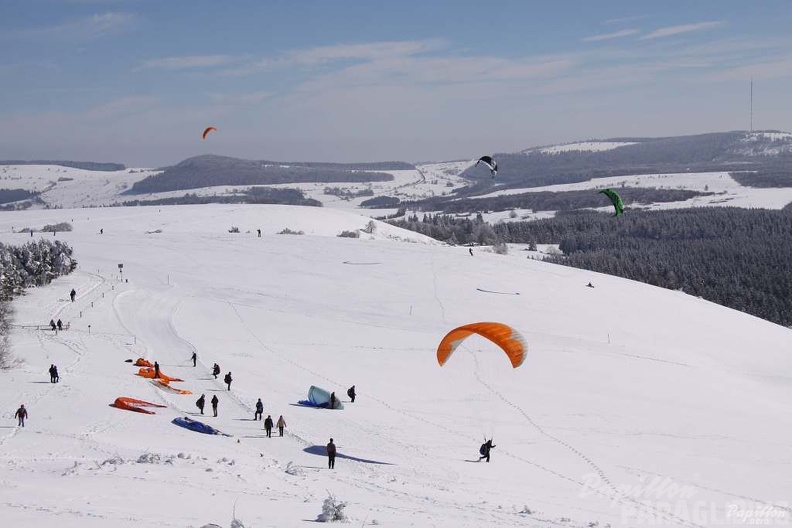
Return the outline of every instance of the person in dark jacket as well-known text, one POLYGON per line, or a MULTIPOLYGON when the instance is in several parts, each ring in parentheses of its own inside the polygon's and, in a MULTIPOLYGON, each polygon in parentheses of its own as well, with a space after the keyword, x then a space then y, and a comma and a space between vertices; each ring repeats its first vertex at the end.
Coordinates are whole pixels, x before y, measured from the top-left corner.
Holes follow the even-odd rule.
POLYGON ((490 463, 490 453, 491 449, 495 448, 496 446, 492 444, 492 439, 485 441, 480 448, 480 454, 483 456, 480 456, 479 461, 486 458, 486 462, 490 463))
POLYGON ((154 366, 154 378, 156 379, 160 378, 160 369, 159 365, 157 361, 155 361, 154 366))
POLYGON ((224 378, 224 382, 227 384, 228 388, 229 389, 226 389, 230 391, 230 387, 232 382, 232 378, 230 370, 225 376, 224 378))
POLYGON ((59 375, 57 366, 53 365, 52 366, 52 371, 53 381, 54 383, 58 383, 59 381, 59 375))
POLYGON ((51 383, 55 383, 55 368, 54 364, 51 364, 51 367, 49 368, 50 380, 51 383))
POLYGON ((268 416, 264 421, 264 426, 267 438, 271 438, 271 434, 273 426, 273 421, 270 415, 268 415, 268 416))
POLYGON ((197 365, 197 353, 194 351, 192 354, 191 359, 193 363, 193 366, 196 367, 197 365))
POLYGON ((59 320, 56 323, 57 327, 59 331, 62 331, 63 327, 63 323, 62 323, 61 319, 57 319, 59 320))
POLYGON ((57 326, 54 320, 52 319, 51 318, 50 325, 51 329, 54 331, 56 330, 57 326))
POLYGON ((471 256, 473 256, 473 252, 472 248, 469 248, 470 257, 471 256))
POLYGON ((217 377, 221 371, 220 367, 219 366, 217 363, 214 363, 212 372, 214 376, 215 379, 217 379, 217 377))
POLYGON ((284 428, 286 427, 286 423, 282 415, 281 414, 276 424, 279 430, 279 436, 283 438, 284 428))
POLYGON ((329 469, 334 469, 334 465, 336 454, 336 447, 334 443, 333 438, 330 438, 330 442, 326 446, 328 458, 328 465, 329 469))
POLYGON ((75 302, 76 292, 73 288, 70 293, 71 302, 75 302))
POLYGON ((211 400, 211 404, 213 409, 214 417, 217 417, 217 411, 219 400, 215 394, 211 400))
POLYGON ((354 403, 356 394, 355 390, 355 386, 354 385, 348 389, 347 394, 350 398, 352 403, 354 403))
POLYGON ((18 418, 18 425, 22 427, 24 427, 25 423, 24 425, 25 420, 28 416, 27 410, 25 408, 23 404, 22 404, 15 414, 15 417, 18 418))
POLYGON ((260 397, 256 403, 255 409, 254 420, 260 420, 262 419, 263 409, 263 404, 260 397))
POLYGON ((337 400, 334 392, 332 392, 330 397, 329 406, 330 409, 335 409, 337 400))
POLYGON ((205 396, 203 393, 198 399, 196 402, 196 405, 199 409, 202 416, 204 413, 205 400, 205 396))

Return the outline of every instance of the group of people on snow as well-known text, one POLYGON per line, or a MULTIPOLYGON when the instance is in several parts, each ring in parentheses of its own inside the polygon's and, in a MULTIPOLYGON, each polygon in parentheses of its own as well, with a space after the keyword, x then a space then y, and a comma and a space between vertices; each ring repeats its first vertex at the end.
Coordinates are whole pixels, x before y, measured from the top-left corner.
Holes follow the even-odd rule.
POLYGON ((52 363, 49 369, 50 379, 51 384, 52 383, 58 383, 59 381, 59 376, 57 367, 53 364, 52 363))
POLYGON ((61 330, 63 329, 63 324, 60 318, 56 323, 52 318, 49 324, 52 330, 55 331, 56 329, 60 331, 61 330))

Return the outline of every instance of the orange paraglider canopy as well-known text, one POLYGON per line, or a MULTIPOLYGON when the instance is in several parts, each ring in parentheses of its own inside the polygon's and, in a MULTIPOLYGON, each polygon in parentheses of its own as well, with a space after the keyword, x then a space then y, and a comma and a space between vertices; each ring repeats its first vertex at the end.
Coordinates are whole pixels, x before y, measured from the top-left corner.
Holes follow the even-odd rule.
POLYGON ((476 334, 486 338, 499 346, 509 358, 514 368, 519 367, 524 361, 528 347, 522 335, 510 326, 495 322, 480 322, 461 326, 450 331, 439 344, 437 351, 437 361, 442 367, 461 342, 471 335, 476 334))
MULTIPOLYGON (((145 378, 154 379, 155 377, 155 369, 143 367, 144 368, 140 368, 137 374, 138 375, 145 378)), ((160 371, 158 379, 164 380, 166 382, 171 382, 173 381, 178 382, 185 381, 182 379, 168 376, 161 372, 160 371)))
POLYGON ((135 361, 134 365, 140 367, 149 367, 153 368, 154 366, 151 362, 143 358, 139 358, 135 361))
POLYGON ((165 408, 167 406, 127 397, 118 397, 111 406, 121 409, 148 414, 155 414, 154 412, 145 408, 148 407, 165 408))
POLYGON ((217 131, 217 128, 213 126, 210 126, 205 129, 202 134, 202 139, 204 139, 205 140, 210 131, 217 131))

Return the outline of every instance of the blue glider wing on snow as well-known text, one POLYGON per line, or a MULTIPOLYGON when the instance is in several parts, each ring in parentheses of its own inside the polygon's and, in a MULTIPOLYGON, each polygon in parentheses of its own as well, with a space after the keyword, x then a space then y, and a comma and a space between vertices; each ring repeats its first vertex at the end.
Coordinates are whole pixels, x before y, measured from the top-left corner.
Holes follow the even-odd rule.
POLYGON ((199 433, 217 435, 226 436, 230 436, 208 425, 196 420, 191 419, 187 417, 177 417, 172 420, 172 423, 179 426, 199 433))

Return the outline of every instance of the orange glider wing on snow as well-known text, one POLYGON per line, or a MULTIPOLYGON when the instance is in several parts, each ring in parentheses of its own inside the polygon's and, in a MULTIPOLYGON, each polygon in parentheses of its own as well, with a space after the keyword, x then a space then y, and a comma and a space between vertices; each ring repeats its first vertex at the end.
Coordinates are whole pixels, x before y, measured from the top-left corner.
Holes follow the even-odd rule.
MULTIPOLYGON (((140 368, 137 374, 138 375, 145 378, 154 379, 155 377, 155 370, 152 368, 142 367, 144 368, 140 368)), ((173 382, 171 381, 179 382, 184 381, 183 379, 171 377, 166 375, 160 371, 158 379, 162 380, 166 382, 173 382)))
POLYGON ((439 344, 437 351, 437 360, 440 365, 444 365, 455 350, 467 337, 474 334, 479 335, 488 339, 497 345, 505 352, 515 369, 523 363, 528 349, 526 341, 520 333, 508 325, 495 322, 480 322, 461 326, 450 331, 439 344))
POLYGON ((171 386, 167 380, 159 379, 153 379, 152 382, 155 386, 163 390, 174 393, 186 395, 187 394, 192 394, 192 391, 187 390, 183 389, 179 389, 171 386))
POLYGON ((134 365, 140 367, 149 367, 153 368, 154 366, 152 363, 147 360, 143 358, 139 358, 135 361, 134 365))
POLYGON ((155 414, 155 412, 147 409, 144 407, 150 407, 163 408, 167 406, 161 405, 137 399, 125 397, 119 397, 111 405, 117 408, 147 414, 155 414))
POLYGON ((202 139, 205 140, 208 134, 213 131, 217 131, 217 128, 213 126, 210 126, 205 129, 202 134, 202 139))

